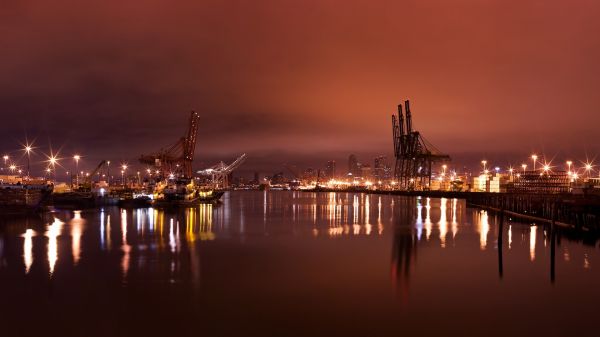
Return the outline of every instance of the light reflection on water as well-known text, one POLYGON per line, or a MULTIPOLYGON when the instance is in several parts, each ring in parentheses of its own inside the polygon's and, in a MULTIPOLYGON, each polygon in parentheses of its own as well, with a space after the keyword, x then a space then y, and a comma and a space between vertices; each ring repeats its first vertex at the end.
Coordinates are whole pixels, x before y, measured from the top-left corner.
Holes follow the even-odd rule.
MULTIPOLYGON (((61 233, 62 227, 64 223, 58 219, 54 217, 54 222, 47 226, 46 236, 48 237, 47 251, 47 255, 49 268, 49 273, 51 277, 54 272, 55 266, 58 259, 58 237, 61 233)), ((33 259, 32 262, 33 265, 33 259)))
POLYGON ((33 253, 32 251, 33 247, 32 242, 32 238, 34 235, 34 231, 31 229, 26 229, 26 231, 24 235, 23 234, 24 239, 23 250, 24 251, 23 256, 25 267, 25 274, 29 273, 29 271, 33 262, 33 253))
MULTIPOLYGON (((94 248, 82 247, 82 237, 89 231, 97 232, 98 248, 102 251, 111 252, 115 234, 119 236, 121 256, 120 265, 124 281, 127 277, 136 251, 162 251, 165 246, 172 255, 182 252, 182 242, 186 243, 186 249, 193 247, 196 241, 210 241, 220 238, 243 238, 248 235, 290 233, 295 236, 309 233, 313 236, 334 238, 360 236, 383 236, 386 226, 397 235, 399 224, 406 231, 414 232, 416 244, 423 239, 430 243, 432 234, 436 232, 439 248, 448 248, 449 230, 453 247, 463 234, 467 236, 477 233, 479 240, 479 247, 483 252, 489 248, 490 235, 498 235, 497 218, 492 226, 489 213, 483 210, 473 210, 472 225, 461 220, 466 211, 464 201, 453 199, 434 199, 429 198, 401 199, 387 196, 343 193, 313 194, 298 192, 290 192, 289 199, 272 192, 261 192, 262 227, 253 226, 248 232, 246 213, 256 205, 255 200, 250 204, 242 198, 236 203, 227 202, 222 205, 205 204, 176 213, 167 213, 163 210, 150 208, 132 210, 122 209, 118 210, 120 222, 117 233, 111 226, 111 217, 117 209, 108 208, 97 211, 57 213, 45 227, 47 268, 50 276, 54 275, 56 265, 64 255, 59 250, 67 248, 58 243, 62 240, 71 240, 70 253, 73 259, 62 262, 76 266, 86 254, 86 249, 92 252, 94 248), (293 228, 289 233, 285 229, 290 223, 293 228), (65 225, 70 229, 68 233, 62 230, 65 225), (302 224, 307 222, 312 225, 302 228, 302 224), (233 221, 239 225, 231 227, 233 221), (97 225, 90 226, 87 221, 97 225)), ((539 231, 537 225, 519 225, 520 240, 516 245, 522 245, 527 239, 530 262, 536 261, 536 244, 539 238, 547 246, 547 230, 539 231)), ((34 253, 34 246, 44 242, 35 240, 36 230, 23 227, 22 260, 25 275, 29 273, 38 256, 34 253)), ((514 245, 513 224, 507 224, 502 233, 507 236, 506 246, 510 252, 514 245)), ((581 264, 587 269, 591 268, 592 260, 587 253, 581 264)), ((563 247, 563 261, 571 261, 568 247, 563 247)), ((403 239, 393 245, 403 245, 403 239)), ((86 234, 93 237, 94 233, 86 234)))
MULTIPOLYGON (((505 282, 492 285, 500 292, 512 282, 518 282, 518 287, 531 290, 542 284, 552 284, 558 290, 562 282, 576 285, 600 280, 594 263, 598 257, 598 243, 594 238, 589 245, 582 245, 581 240, 591 240, 563 233, 556 234, 540 224, 523 224, 506 219, 502 222, 497 214, 466 207, 465 201, 454 199, 411 198, 346 193, 270 192, 238 192, 225 195, 223 205, 208 204, 185 210, 169 211, 158 209, 120 209, 110 207, 96 210, 62 211, 45 215, 42 219, 25 221, 15 220, 0 231, 0 274, 10 274, 10 279, 22 284, 24 280, 44 280, 61 284, 76 276, 86 275, 101 287, 104 283, 117 281, 119 289, 135 289, 143 294, 151 287, 156 291, 171 291, 169 285, 176 284, 186 296, 174 297, 179 302, 188 295, 209 298, 214 291, 216 304, 230 291, 243 299, 264 288, 283 296, 277 289, 286 289, 293 295, 302 285, 319 294, 313 301, 335 291, 342 283, 368 300, 373 289, 377 288, 377 303, 383 303, 380 314, 398 309, 387 302, 390 298, 402 308, 424 306, 434 300, 422 294, 435 293, 438 305, 443 305, 442 297, 470 291, 472 278, 505 282)), ((69 288, 77 289, 82 284, 68 283, 69 288)))

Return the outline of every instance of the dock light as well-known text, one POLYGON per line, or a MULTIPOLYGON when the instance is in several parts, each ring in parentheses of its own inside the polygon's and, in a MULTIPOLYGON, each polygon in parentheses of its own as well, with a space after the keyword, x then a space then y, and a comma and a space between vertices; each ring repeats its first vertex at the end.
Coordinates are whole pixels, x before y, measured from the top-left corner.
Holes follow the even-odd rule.
POLYGON ((495 167, 495 170, 497 173, 500 172, 500 167, 495 167))
MULTIPOLYGON (((81 157, 80 155, 76 154, 73 157, 76 163, 76 167, 75 172, 77 173, 79 171, 78 168, 78 164, 81 157)), ((76 174, 76 183, 78 187, 79 185, 79 176, 80 175, 76 174)))
POLYGON ((538 158, 539 157, 535 154, 534 153, 531 157, 531 158, 533 161, 533 170, 535 171, 536 162, 538 158))
POLYGON ((50 156, 48 161, 53 168, 58 162, 58 158, 55 156, 50 156))
POLYGON ((590 171, 592 170, 593 166, 591 163, 586 163, 585 166, 585 170, 587 173, 589 179, 590 176, 590 171))
POLYGON ((571 166, 573 162, 571 160, 567 160, 569 161, 566 161, 566 163, 568 167, 568 171, 571 172, 571 166))
POLYGON ((13 173, 16 168, 16 165, 12 164, 12 166, 11 164, 9 168, 13 173))
POLYGON ((526 164, 522 164, 521 166, 523 170, 523 173, 525 173, 527 166, 526 164))
POLYGON ((23 149, 25 152, 27 156, 27 178, 29 178, 30 174, 30 156, 33 149, 32 145, 28 144, 26 144, 23 149))
POLYGON ((486 171, 486 168, 487 160, 482 160, 481 162, 483 166, 484 171, 486 171))
POLYGON ((546 163, 543 167, 544 172, 548 172, 550 170, 550 166, 547 164, 546 163))

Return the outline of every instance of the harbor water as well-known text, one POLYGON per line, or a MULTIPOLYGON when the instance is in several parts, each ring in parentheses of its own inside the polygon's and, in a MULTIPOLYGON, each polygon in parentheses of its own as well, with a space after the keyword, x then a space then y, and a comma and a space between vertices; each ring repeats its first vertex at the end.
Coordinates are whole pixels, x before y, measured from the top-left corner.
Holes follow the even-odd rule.
POLYGON ((433 336, 596 336, 598 328, 595 320, 600 296, 600 249, 594 234, 553 230, 542 224, 524 223, 466 206, 463 200, 342 193, 319 193, 280 191, 236 191, 226 193, 221 204, 179 210, 102 208, 78 210, 60 210, 31 217, 0 217, 0 335, 7 336, 433 336))

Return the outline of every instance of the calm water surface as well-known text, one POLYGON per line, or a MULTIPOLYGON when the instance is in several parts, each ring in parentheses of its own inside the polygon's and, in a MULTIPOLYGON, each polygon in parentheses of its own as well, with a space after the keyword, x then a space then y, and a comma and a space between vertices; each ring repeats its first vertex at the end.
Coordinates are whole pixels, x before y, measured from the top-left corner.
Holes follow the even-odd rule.
POLYGON ((347 193, 243 192, 225 194, 223 203, 174 212, 151 209, 127 210, 116 208, 76 211, 62 210, 39 217, 0 220, 0 336, 8 336, 449 336, 598 336, 598 308, 600 304, 600 251, 596 239, 563 232, 554 233, 542 225, 517 223, 476 209, 466 208, 464 201, 449 199, 424 199, 347 193))

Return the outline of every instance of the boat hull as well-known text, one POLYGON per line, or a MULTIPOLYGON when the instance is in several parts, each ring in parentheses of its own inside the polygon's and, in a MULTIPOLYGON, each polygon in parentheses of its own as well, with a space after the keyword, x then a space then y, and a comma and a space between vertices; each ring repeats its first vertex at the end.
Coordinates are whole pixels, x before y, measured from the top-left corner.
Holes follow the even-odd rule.
POLYGON ((199 196, 195 198, 187 200, 173 200, 157 199, 152 202, 152 207, 193 207, 202 204, 210 204, 218 203, 225 192, 223 191, 214 191, 211 195, 203 196, 199 196))
POLYGON ((52 190, 39 189, 17 188, 0 188, 0 213, 5 214, 17 214, 21 213, 34 212, 41 209, 41 207, 50 194, 52 190))

